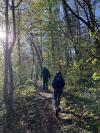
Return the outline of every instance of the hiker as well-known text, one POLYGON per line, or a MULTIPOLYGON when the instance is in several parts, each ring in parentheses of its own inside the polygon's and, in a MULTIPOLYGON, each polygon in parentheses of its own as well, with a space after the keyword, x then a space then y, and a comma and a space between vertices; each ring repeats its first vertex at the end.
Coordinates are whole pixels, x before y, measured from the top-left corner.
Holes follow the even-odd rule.
POLYGON ((55 75, 52 81, 52 86, 54 90, 54 94, 55 106, 58 107, 59 107, 60 103, 61 94, 62 94, 65 83, 65 81, 60 71, 58 71, 55 75))
POLYGON ((44 67, 41 73, 41 76, 43 80, 43 88, 46 92, 48 89, 48 81, 50 78, 50 74, 49 70, 45 67, 44 67))

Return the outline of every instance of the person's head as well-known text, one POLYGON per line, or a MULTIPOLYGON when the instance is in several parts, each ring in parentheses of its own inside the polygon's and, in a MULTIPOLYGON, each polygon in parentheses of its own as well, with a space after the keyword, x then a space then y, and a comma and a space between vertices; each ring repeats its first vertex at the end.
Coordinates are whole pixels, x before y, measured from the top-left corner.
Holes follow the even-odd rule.
POLYGON ((55 73, 61 75, 61 71, 60 72, 59 70, 55 73))
POLYGON ((43 67, 43 69, 46 69, 46 67, 43 67))

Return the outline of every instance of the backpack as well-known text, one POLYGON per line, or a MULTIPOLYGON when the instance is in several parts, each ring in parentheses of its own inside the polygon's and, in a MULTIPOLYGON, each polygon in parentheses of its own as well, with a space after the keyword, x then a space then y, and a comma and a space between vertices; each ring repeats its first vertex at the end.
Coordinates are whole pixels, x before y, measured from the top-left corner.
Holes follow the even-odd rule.
POLYGON ((62 89, 64 87, 65 83, 64 79, 63 79, 62 75, 58 75, 56 74, 53 79, 52 82, 52 86, 53 88, 62 89))

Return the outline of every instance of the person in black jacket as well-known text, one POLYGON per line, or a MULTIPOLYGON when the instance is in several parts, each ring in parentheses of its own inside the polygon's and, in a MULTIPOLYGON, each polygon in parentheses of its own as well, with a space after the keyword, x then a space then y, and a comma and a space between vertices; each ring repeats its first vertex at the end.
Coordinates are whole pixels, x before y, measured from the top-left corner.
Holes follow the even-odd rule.
POLYGON ((43 88, 46 92, 48 89, 48 81, 50 78, 50 74, 49 70, 45 67, 42 69, 41 76, 43 80, 43 88))
POLYGON ((59 107, 60 103, 61 95, 62 94, 65 83, 65 81, 60 71, 58 71, 55 75, 52 81, 52 86, 54 90, 54 94, 55 106, 58 107, 59 107))

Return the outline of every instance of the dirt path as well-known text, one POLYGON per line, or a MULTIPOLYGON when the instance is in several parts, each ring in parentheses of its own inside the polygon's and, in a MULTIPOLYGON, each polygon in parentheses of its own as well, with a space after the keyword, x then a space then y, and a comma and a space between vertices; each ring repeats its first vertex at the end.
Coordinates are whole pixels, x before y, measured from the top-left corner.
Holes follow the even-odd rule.
MULTIPOLYGON (((16 100, 16 109, 19 121, 18 123, 17 121, 17 127, 19 127, 19 129, 16 129, 16 132, 14 131, 11 133, 59 133, 61 132, 60 121, 56 118, 55 113, 54 106, 52 102, 53 102, 52 94, 46 93, 41 90, 32 95, 32 94, 28 96, 22 97, 18 96, 16 100)), ((40 90, 39 87, 38 89, 40 90)))

